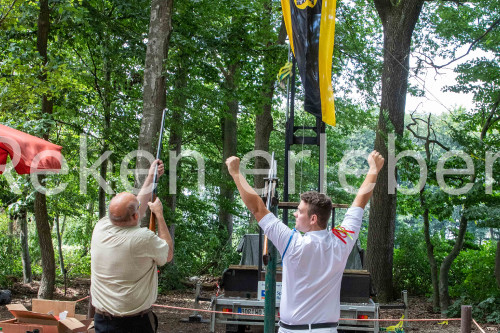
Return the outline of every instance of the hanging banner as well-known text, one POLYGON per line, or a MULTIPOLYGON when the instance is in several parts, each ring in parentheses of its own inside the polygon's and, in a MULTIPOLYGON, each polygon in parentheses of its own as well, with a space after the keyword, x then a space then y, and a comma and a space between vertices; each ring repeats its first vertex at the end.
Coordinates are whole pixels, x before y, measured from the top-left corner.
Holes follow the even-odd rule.
POLYGON ((305 110, 320 118, 326 123, 334 127, 336 123, 335 118, 334 101, 331 77, 332 60, 334 41, 336 0, 281 0, 283 15, 292 51, 296 59, 305 93, 305 110))

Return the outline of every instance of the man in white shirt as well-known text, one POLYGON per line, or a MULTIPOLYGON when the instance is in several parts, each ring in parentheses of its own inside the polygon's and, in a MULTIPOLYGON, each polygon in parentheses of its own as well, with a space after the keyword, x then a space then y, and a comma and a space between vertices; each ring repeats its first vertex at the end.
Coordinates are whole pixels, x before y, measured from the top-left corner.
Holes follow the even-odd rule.
POLYGON ((156 332, 158 324, 157 319, 151 308, 157 297, 158 278, 157 267, 165 264, 173 259, 173 243, 164 219, 162 203, 157 198, 154 203, 148 202, 151 197, 151 187, 155 168, 158 164, 158 176, 164 174, 164 166, 160 160, 156 160, 152 165, 142 188, 137 197, 133 194, 124 192, 117 195, 111 200, 109 207, 109 214, 97 223, 93 232, 91 246, 91 285, 92 305, 96 308, 94 319, 96 333, 143 333, 156 332), (146 210, 146 202, 157 220, 158 235, 146 228, 141 228, 138 223, 146 210))
POLYGON ((326 230, 328 220, 331 214, 332 202, 326 195, 311 191, 302 194, 300 203, 294 215, 296 219, 295 229, 291 230, 272 214, 267 209, 261 199, 239 172, 239 159, 233 156, 226 159, 226 164, 244 203, 259 223, 259 225, 281 254, 283 263, 282 294, 280 305, 280 333, 312 331, 316 333, 328 333, 337 332, 338 320, 340 316, 340 288, 342 276, 348 256, 359 234, 364 208, 371 197, 377 176, 384 163, 384 158, 374 150, 368 157, 369 171, 351 207, 347 212, 339 232, 335 234, 326 230))

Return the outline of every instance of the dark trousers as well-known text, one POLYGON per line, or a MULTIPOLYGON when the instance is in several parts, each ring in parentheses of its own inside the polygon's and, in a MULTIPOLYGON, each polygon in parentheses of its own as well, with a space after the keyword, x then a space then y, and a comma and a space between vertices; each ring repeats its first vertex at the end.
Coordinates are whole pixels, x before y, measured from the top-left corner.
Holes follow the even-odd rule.
POLYGON ((142 315, 127 317, 113 317, 97 313, 96 312, 94 318, 95 333, 156 333, 158 326, 158 320, 156 315, 151 310, 150 312, 142 315))

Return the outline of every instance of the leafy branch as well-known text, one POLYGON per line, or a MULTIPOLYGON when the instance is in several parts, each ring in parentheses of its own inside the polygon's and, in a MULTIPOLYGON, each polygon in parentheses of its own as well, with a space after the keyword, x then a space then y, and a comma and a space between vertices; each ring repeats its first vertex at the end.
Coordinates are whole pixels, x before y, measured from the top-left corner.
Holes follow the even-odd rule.
POLYGON ((446 63, 442 65, 438 65, 434 63, 434 62, 430 57, 426 55, 421 53, 424 57, 427 60, 420 59, 419 57, 419 59, 424 61, 427 64, 431 66, 435 69, 437 70, 447 66, 467 56, 472 50, 476 44, 480 41, 487 35, 497 26, 500 24, 500 18, 498 18, 482 35, 474 40, 470 45, 466 53, 458 57, 453 59, 446 63))

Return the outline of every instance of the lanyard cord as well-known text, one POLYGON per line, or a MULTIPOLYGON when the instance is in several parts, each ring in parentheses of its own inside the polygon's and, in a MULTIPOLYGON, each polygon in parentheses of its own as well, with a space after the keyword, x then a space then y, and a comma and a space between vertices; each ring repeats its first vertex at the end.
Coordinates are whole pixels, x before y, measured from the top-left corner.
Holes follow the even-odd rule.
POLYGON ((287 244, 282 256, 282 260, 281 264, 283 265, 283 261, 288 248, 290 244, 294 234, 296 231, 296 230, 294 227, 292 230, 292 233, 287 244))

